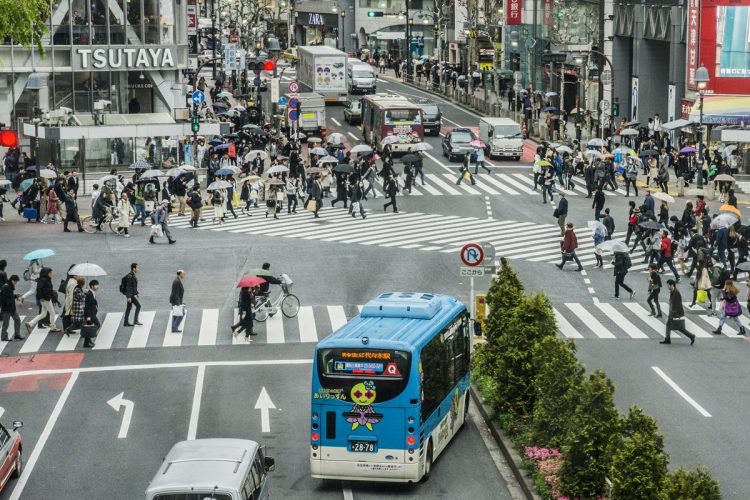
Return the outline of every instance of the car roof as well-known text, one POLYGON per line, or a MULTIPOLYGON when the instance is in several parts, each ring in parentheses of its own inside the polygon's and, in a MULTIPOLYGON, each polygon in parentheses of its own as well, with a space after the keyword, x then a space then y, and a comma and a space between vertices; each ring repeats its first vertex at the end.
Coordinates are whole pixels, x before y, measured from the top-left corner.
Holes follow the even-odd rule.
POLYGON ((413 97, 408 99, 415 104, 422 105, 432 105, 437 106, 436 102, 428 98, 420 97, 413 97))
POLYGON ((250 440, 238 439, 199 439, 177 442, 168 453, 148 487, 147 494, 179 490, 196 489, 210 491, 217 485, 221 488, 240 486, 259 447, 258 443, 250 440))

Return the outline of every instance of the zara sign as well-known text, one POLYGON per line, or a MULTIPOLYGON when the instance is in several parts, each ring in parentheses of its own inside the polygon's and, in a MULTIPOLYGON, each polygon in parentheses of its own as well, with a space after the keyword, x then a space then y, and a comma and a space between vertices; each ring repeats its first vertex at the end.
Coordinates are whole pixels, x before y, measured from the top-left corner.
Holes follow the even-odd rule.
POLYGON ((142 47, 122 46, 111 46, 107 48, 82 48, 77 47, 73 49, 74 54, 72 67, 76 70, 103 71, 121 69, 127 70, 176 69, 175 56, 176 51, 175 47, 169 46, 142 47))

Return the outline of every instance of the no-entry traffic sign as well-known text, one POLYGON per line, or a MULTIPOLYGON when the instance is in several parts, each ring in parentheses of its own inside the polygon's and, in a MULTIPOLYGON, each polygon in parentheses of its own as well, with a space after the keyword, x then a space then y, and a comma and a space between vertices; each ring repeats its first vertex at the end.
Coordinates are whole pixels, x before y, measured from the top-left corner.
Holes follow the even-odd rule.
POLYGON ((461 260, 466 266, 473 267, 481 265, 483 261, 484 257, 484 253, 483 249, 481 245, 476 243, 468 243, 462 247, 460 254, 461 260))
POLYGON ((288 87, 289 91, 289 92, 296 93, 299 91, 299 83, 297 82, 291 82, 288 87))

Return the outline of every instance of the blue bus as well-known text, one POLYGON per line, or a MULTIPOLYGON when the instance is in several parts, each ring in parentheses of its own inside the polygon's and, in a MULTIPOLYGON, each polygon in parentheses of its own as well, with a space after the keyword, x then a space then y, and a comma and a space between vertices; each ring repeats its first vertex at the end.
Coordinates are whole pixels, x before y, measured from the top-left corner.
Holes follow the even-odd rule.
POLYGON ((314 478, 403 482, 416 482, 429 477, 433 462, 445 448, 467 418, 470 378, 470 349, 469 316, 465 305, 453 297, 428 293, 390 292, 381 294, 363 307, 360 314, 317 345, 313 364, 310 431, 310 455, 311 473, 314 478))

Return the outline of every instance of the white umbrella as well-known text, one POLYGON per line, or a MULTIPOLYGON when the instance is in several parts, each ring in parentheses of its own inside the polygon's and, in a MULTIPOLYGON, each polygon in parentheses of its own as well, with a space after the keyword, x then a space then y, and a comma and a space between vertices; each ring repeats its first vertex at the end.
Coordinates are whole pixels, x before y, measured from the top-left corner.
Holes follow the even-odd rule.
POLYGON ((414 151, 427 151, 432 150, 434 149, 432 145, 428 143, 420 142, 422 143, 417 143, 410 146, 413 152, 414 151))
POLYGON ((353 153, 370 153, 374 150, 371 147, 365 144, 360 144, 355 146, 349 150, 353 153))
POLYGON ((280 165, 275 165, 268 170, 267 173, 271 175, 273 174, 280 173, 286 173, 290 170, 286 166, 280 165))
POLYGON ((380 142, 382 145, 386 145, 390 144, 399 143, 400 141, 399 137, 394 135, 390 135, 392 136, 387 136, 383 138, 380 142))
POLYGON ((39 172, 39 176, 45 178, 49 179, 56 178, 58 174, 54 171, 50 169, 41 169, 39 172))
POLYGON ((117 182, 118 178, 116 175, 105 175, 100 179, 100 183, 104 183, 112 181, 117 182))
POLYGON ((624 130, 620 130, 620 135, 623 136, 634 135, 638 135, 639 133, 636 129, 632 128, 627 128, 624 130))
POLYGON ((268 153, 266 151, 260 150, 251 150, 246 156, 246 158, 250 158, 253 159, 257 157, 257 155, 260 155, 261 159, 265 160, 269 157, 268 153))
POLYGON ((587 143, 588 146, 597 147, 602 147, 606 144, 605 143, 602 139, 598 138, 594 138, 590 140, 587 143))
POLYGON ((328 135, 326 139, 326 141, 330 144, 338 144, 344 142, 346 142, 347 138, 343 134, 339 133, 333 133, 329 135, 328 135))
POLYGON ((624 242, 617 240, 607 240, 598 245, 598 248, 602 250, 608 250, 614 252, 628 252, 629 250, 628 246, 624 242))
POLYGON ((592 221, 588 221, 586 226, 594 232, 600 231, 604 231, 606 235, 607 230, 605 226, 599 221, 594 220, 592 221))
POLYGON ((96 264, 87 262, 78 264, 77 264, 71 268, 67 273, 71 275, 82 276, 103 276, 107 275, 103 268, 96 264))
POLYGON ((559 95, 555 92, 550 91, 545 93, 545 97, 548 98, 553 97, 559 95))
POLYGON ((229 182, 221 180, 215 181, 212 183, 207 187, 207 191, 212 191, 222 189, 226 189, 232 186, 233 185, 229 182))
POLYGON ((183 164, 179 166, 180 169, 184 171, 195 171, 196 169, 197 168, 193 166, 188 164, 183 164))
POLYGON ((710 226, 713 229, 718 229, 734 225, 739 219, 735 214, 726 212, 725 213, 721 213, 712 219, 710 226))
POLYGON ((328 155, 328 151, 324 148, 320 147, 316 147, 311 149, 309 153, 321 156, 325 156, 328 155))
POLYGON ((670 203, 674 203, 675 202, 675 198, 668 194, 664 192, 655 192, 651 194, 654 199, 656 199, 670 203))
POLYGON ((79 151, 79 147, 77 146, 69 146, 65 148, 66 151, 73 152, 77 152, 79 151))
POLYGON ((155 169, 151 169, 144 171, 140 178, 148 178, 164 176, 165 175, 161 170, 155 169))
POLYGON ((308 143, 319 143, 323 141, 320 138, 316 137, 310 137, 306 139, 308 143))
POLYGON ((9 180, 2 179, 4 180, 0 180, 0 188, 4 188, 2 189, 9 188, 12 184, 13 183, 9 180))
POLYGON ((603 158, 603 154, 601 152, 594 150, 585 150, 583 154, 588 157, 595 157, 601 159, 603 158))
POLYGON ((724 148, 724 156, 729 156, 731 153, 737 149, 737 145, 729 145, 724 148))
POLYGON ((171 177, 175 177, 179 175, 184 172, 184 170, 180 168, 176 167, 168 170, 163 173, 164 176, 171 177))
POLYGON ((318 163, 322 164, 329 163, 334 164, 338 164, 338 160, 336 157, 330 156, 326 156, 321 159, 320 159, 318 163))
POLYGON ((561 153, 565 153, 572 154, 573 152, 573 150, 569 147, 565 145, 561 145, 557 147, 556 150, 557 151, 561 153))

